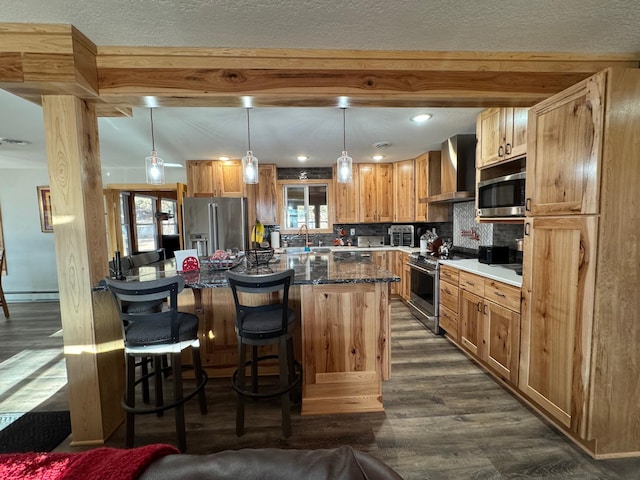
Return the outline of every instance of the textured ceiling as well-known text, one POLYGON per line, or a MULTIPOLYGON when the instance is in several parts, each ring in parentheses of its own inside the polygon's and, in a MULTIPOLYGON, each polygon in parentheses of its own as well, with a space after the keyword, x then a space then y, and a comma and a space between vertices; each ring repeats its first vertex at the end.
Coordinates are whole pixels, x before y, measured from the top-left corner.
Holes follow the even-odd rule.
MULTIPOLYGON (((0 22, 72 24, 98 46, 175 46, 402 50, 517 51, 594 53, 619 53, 640 52, 640 1, 548 0, 484 0, 368 0, 354 1, 294 0, 227 1, 103 0, 0 0, 0 22)), ((347 149, 356 162, 370 161, 375 142, 388 141, 393 145, 384 151, 385 161, 401 160, 435 148, 451 134, 473 132, 478 109, 428 109, 435 117, 422 127, 407 121, 418 109, 367 109, 349 109, 347 115, 347 149)), ((261 161, 287 166, 300 165, 294 157, 302 152, 311 156, 306 166, 332 165, 342 148, 342 119, 339 109, 261 108, 252 110, 252 150, 261 161)), ((246 115, 243 109, 158 109, 154 116, 157 150, 166 161, 180 163, 187 159, 215 158, 224 153, 238 158, 247 150, 246 115)), ((45 162, 44 139, 41 109, 0 90, 0 137, 24 139, 33 143, 26 148, 0 143, 0 168, 40 166, 45 162)), ((133 118, 101 118, 99 122, 102 164, 106 168, 138 167, 151 148, 148 111, 135 108, 133 118)))

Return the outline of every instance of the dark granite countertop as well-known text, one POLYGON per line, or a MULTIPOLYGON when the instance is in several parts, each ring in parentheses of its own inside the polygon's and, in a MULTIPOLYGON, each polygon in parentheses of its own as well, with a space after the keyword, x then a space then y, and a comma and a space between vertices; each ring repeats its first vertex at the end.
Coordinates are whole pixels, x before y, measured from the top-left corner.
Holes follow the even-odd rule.
MULTIPOLYGON (((347 252, 290 254, 275 255, 267 265, 256 266, 249 263, 246 258, 239 261, 237 265, 233 267, 233 272, 256 275, 280 272, 292 268, 295 272, 294 284, 298 285, 313 284, 341 284, 391 282, 400 282, 399 277, 371 262, 370 256, 357 252, 347 252)), ((211 288, 226 287, 227 283, 224 270, 219 271, 211 269, 206 265, 201 265, 200 272, 179 272, 184 277, 186 286, 193 288, 211 288)), ((147 281, 162 277, 176 275, 175 258, 166 261, 133 269, 127 274, 127 279, 147 281)))

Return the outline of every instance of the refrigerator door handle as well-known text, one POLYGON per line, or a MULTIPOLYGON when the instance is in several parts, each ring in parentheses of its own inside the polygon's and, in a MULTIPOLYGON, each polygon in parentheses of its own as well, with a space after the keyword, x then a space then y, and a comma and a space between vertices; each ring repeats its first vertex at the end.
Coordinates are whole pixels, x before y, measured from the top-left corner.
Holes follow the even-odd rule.
POLYGON ((218 226, 218 203, 211 203, 208 205, 209 209, 209 222, 210 234, 212 249, 209 253, 211 255, 219 249, 218 226))

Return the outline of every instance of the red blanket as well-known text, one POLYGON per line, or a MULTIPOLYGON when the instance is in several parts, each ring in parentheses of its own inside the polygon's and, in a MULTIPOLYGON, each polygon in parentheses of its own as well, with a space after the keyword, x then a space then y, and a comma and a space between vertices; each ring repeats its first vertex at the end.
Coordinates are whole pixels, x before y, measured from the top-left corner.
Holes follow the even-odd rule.
POLYGON ((0 455, 0 480, 86 480, 90 479, 111 480, 136 480, 153 461, 165 455, 179 453, 174 446, 162 444, 155 444, 132 449, 98 448, 84 452, 76 453, 34 453, 4 454, 0 455))

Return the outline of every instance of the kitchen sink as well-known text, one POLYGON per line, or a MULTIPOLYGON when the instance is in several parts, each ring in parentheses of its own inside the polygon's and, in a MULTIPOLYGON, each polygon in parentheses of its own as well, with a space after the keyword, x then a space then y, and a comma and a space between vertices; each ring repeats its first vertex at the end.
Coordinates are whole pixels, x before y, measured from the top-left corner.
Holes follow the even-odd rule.
POLYGON ((282 248, 282 253, 288 254, 309 253, 330 253, 331 249, 328 247, 310 247, 310 249, 305 252, 305 247, 299 246, 301 247, 288 247, 282 248))

